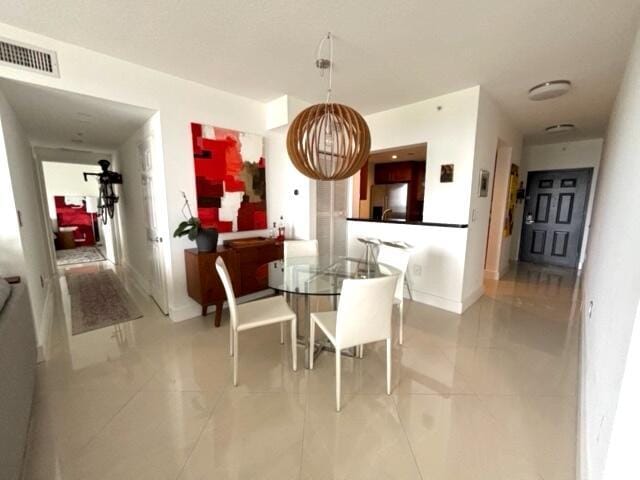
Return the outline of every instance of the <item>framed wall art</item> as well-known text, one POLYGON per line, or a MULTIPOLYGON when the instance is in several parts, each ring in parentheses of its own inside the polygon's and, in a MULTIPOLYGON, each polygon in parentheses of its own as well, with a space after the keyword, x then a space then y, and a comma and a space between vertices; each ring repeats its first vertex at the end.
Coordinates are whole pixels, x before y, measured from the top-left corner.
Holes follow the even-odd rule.
POLYGON ((453 182, 454 168, 454 164, 443 164, 442 166, 441 164, 440 181, 442 183, 449 183, 453 182))
POLYGON ((191 127, 196 183, 197 206, 198 216, 204 228, 215 228, 220 232, 231 232, 267 229, 266 168, 266 161, 264 157, 264 141, 263 136, 224 128, 192 123, 191 127))

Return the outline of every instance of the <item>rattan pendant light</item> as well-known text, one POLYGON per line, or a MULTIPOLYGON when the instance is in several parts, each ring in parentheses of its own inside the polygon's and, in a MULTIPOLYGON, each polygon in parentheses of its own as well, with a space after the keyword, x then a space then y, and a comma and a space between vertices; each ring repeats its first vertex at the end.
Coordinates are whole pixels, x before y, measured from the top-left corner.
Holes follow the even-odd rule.
POLYGON ((316 65, 322 72, 328 69, 328 87, 326 101, 307 108, 298 114, 291 124, 287 134, 287 150, 293 165, 305 176, 319 180, 340 180, 350 177, 360 170, 367 161, 370 151, 371 141, 369 129, 363 117, 355 110, 347 106, 331 102, 333 59, 333 43, 330 32, 319 44, 316 65), (329 44, 329 58, 322 58, 321 53, 326 40, 329 44))

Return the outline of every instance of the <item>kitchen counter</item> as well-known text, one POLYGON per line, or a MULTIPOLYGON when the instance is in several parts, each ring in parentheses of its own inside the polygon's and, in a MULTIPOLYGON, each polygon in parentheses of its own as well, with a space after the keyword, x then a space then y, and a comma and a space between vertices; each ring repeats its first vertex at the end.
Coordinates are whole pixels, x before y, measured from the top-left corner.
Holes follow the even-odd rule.
POLYGON ((411 285, 412 299, 417 302, 423 303, 459 314, 476 298, 463 298, 463 282, 467 241, 470 230, 467 225, 457 224, 422 222, 402 222, 352 218, 347 220, 347 253, 350 257, 363 258, 365 251, 365 246, 358 238, 373 238, 388 242, 403 241, 412 246, 407 276, 411 285))
POLYGON ((361 222, 380 223, 388 224, 409 225, 431 226, 434 227, 461 228, 468 228, 468 224, 458 224, 442 223, 430 222, 414 221, 392 220, 380 220, 365 218, 347 218, 347 221, 361 222))

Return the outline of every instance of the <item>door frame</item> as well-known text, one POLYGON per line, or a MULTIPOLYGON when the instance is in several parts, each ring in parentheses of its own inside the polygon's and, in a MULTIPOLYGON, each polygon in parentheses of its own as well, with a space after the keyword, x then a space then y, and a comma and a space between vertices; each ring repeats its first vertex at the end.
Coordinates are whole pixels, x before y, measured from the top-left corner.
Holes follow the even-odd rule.
MULTIPOLYGON (((578 260, 578 264, 574 268, 578 269, 582 256, 582 252, 587 215, 589 208, 594 169, 593 167, 581 167, 579 168, 566 168, 535 170, 531 170, 527 172, 527 178, 525 190, 525 198, 523 207, 526 207, 529 188, 529 179, 532 174, 543 174, 549 172, 560 172, 564 173, 579 172, 588 172, 588 178, 585 195, 585 207, 582 214, 582 227, 580 231, 578 244, 579 246, 578 251, 579 255, 578 260)), ((526 225, 525 218, 527 209, 523 208, 518 253, 518 260, 522 262, 522 251, 524 247, 523 239, 526 225)), ((547 266, 548 264, 540 262, 529 262, 547 266)), ((560 268, 572 268, 570 267, 557 267, 560 268)))

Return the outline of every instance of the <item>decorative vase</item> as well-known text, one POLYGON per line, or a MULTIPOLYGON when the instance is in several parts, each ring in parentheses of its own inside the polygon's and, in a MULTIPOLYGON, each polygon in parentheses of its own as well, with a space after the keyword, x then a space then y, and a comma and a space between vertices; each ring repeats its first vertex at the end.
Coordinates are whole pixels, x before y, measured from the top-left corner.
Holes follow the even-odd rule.
POLYGON ((207 228, 203 228, 198 231, 196 238, 196 244, 199 252, 211 252, 216 250, 218 241, 218 231, 215 229, 207 228))

